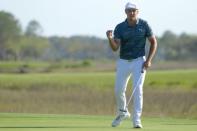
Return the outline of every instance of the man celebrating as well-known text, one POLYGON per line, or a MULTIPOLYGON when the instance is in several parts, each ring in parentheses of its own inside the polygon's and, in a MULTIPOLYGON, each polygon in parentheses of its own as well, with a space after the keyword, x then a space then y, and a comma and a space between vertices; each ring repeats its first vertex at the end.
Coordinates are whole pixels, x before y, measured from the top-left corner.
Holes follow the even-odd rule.
POLYGON ((155 54, 157 46, 157 42, 152 30, 147 21, 137 17, 139 12, 138 6, 134 3, 128 2, 125 7, 125 12, 127 16, 126 20, 117 25, 114 31, 114 37, 112 37, 112 30, 108 30, 106 33, 110 46, 113 51, 117 51, 120 47, 120 59, 118 59, 117 64, 116 78, 115 87, 115 94, 117 106, 117 117, 113 120, 112 125, 114 127, 118 126, 123 119, 130 117, 130 113, 128 111, 126 104, 126 96, 125 94, 127 86, 128 81, 132 73, 134 98, 133 105, 134 103, 133 118, 133 128, 142 128, 141 119, 142 110, 143 104, 143 85, 145 77, 146 71, 151 65, 151 61, 155 54), (145 46, 147 37, 150 44, 149 52, 146 60, 145 56, 145 46))

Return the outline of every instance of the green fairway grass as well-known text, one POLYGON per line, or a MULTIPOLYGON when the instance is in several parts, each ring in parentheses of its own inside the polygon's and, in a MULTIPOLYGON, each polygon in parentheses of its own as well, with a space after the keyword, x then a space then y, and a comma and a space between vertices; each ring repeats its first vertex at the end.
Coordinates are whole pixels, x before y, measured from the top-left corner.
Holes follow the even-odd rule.
MULTIPOLYGON (((0 113, 0 131, 130 131, 139 130, 137 129, 133 129, 131 122, 129 119, 124 121, 123 122, 120 126, 115 128, 111 127, 111 122, 113 118, 112 116, 101 116, 69 115, 47 115, 31 114, 27 114, 5 113, 0 113)), ((144 118, 143 120, 143 124, 144 128, 141 130, 148 131, 196 131, 197 129, 197 120, 185 119, 160 118, 144 118)))

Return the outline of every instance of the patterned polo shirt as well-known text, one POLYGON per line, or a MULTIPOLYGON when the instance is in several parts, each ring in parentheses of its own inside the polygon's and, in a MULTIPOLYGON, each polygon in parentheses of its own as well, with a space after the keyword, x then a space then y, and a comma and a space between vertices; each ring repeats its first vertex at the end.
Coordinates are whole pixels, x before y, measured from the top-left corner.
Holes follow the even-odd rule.
POLYGON ((152 29, 151 28, 145 20, 138 18, 135 26, 129 26, 127 19, 123 22, 117 25, 114 31, 114 39, 120 39, 121 44, 120 45, 120 58, 123 59, 129 60, 137 58, 143 56, 145 56, 145 48, 146 38, 147 38, 153 35, 152 29))

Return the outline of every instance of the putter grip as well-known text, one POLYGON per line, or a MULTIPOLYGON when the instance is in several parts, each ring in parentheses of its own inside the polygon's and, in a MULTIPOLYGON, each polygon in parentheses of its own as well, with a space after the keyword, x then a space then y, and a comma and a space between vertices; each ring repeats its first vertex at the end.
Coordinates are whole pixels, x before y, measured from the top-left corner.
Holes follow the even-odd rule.
POLYGON ((145 71, 144 67, 141 71, 141 73, 144 73, 145 71))

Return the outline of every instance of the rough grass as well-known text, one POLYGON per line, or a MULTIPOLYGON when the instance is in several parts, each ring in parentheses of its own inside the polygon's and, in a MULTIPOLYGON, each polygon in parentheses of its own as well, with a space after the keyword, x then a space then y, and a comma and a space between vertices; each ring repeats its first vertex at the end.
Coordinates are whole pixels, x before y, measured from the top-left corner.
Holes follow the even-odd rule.
MULTIPOLYGON (((15 89, 22 88, 34 88, 35 86, 40 88, 43 87, 51 87, 55 88, 60 87, 85 87, 101 89, 109 89, 113 88, 114 85, 115 75, 114 73, 106 72, 101 72, 103 73, 96 72, 86 73, 82 72, 84 73, 53 73, 31 74, 0 74, 0 88, 13 88, 11 89, 17 88, 15 89)), ((188 89, 197 88, 197 70, 176 70, 174 71, 154 71, 148 72, 146 78, 144 87, 153 88, 155 87, 164 89, 165 88, 171 88, 188 89)))
POLYGON ((149 87, 166 88, 171 88, 173 87, 189 89, 190 88, 197 88, 197 70, 169 70, 167 71, 156 71, 148 72, 148 76, 147 74, 145 85, 149 86, 149 87))
MULTIPOLYGON (((115 114, 114 88, 114 73, 68 73, 64 74, 62 73, 50 74, 44 73, 46 74, 0 74, 0 112, 12 112, 35 113, 76 114, 99 114, 103 115, 105 114, 110 115, 115 114)), ((197 118, 197 92, 196 87, 197 79, 197 70, 190 70, 188 71, 167 71, 149 72, 147 75, 144 90, 144 109, 143 116, 169 116, 174 117, 197 118)), ((130 82, 129 84, 127 93, 128 97, 131 93, 130 82)), ((129 110, 133 110, 131 106, 129 110)))
MULTIPOLYGON (((42 88, 40 89, 16 90, 1 90, 0 95, 0 112, 12 112, 35 113, 70 114, 92 114, 92 115, 96 114, 105 115, 103 114, 110 115, 115 114, 115 104, 113 90, 109 91, 103 91, 93 90, 86 88, 80 88, 70 89, 72 88, 62 89, 42 88)), ((197 105, 196 100, 197 92, 187 91, 171 91, 149 90, 145 89, 144 94, 144 107, 143 116, 167 116, 176 117, 193 118, 197 119, 197 105)), ((132 106, 130 106, 130 111, 132 111, 132 106)), ((130 91, 128 91, 127 94, 130 95, 130 91)))
MULTIPOLYGON (((110 116, 96 116, 74 115, 50 115, 28 114, 21 114, 3 113, 5 114, 0 113, 0 120, 1 122, 0 127, 0 131, 28 131, 80 131, 112 131, 116 130, 121 131, 134 131, 137 129, 133 129, 131 124, 131 120, 125 120, 120 126, 115 128, 111 127, 111 122, 114 117, 110 116)), ((143 127, 144 126, 143 130, 148 131, 196 131, 197 129, 197 120, 182 119, 162 118, 144 118, 142 119, 143 123, 143 127)))
POLYGON ((53 72, 57 72, 73 70, 81 70, 86 69, 87 66, 88 68, 92 67, 92 62, 87 60, 81 60, 75 61, 67 60, 69 61, 54 62, 50 62, 32 61, 1 61, 0 64, 0 72, 3 73, 38 73, 53 72))

